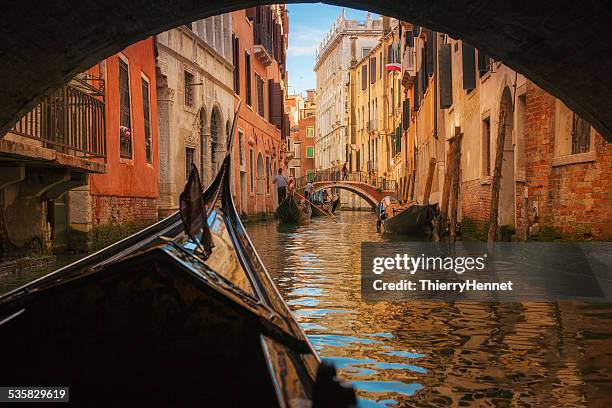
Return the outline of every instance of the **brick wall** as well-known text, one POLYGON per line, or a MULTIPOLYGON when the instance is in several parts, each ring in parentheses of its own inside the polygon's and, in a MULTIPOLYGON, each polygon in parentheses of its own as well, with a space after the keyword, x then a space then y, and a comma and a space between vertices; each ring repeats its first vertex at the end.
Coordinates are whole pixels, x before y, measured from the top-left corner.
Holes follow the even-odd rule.
POLYGON ((128 223, 152 221, 156 221, 158 217, 157 199, 153 198, 130 197, 110 196, 92 195, 93 218, 92 223, 95 228, 102 225, 111 224, 115 225, 128 223))
POLYGON ((531 229, 531 235, 551 238, 612 240, 612 144, 606 142, 600 135, 595 133, 594 149, 595 153, 595 161, 553 166, 555 146, 555 113, 556 99, 532 83, 528 83, 526 98, 526 125, 525 129, 526 169, 529 208, 527 221, 531 229))
POLYGON ((490 183, 483 184, 479 178, 474 180, 461 182, 460 200, 462 235, 472 237, 478 237, 484 233, 486 234, 490 217, 491 187, 490 183))

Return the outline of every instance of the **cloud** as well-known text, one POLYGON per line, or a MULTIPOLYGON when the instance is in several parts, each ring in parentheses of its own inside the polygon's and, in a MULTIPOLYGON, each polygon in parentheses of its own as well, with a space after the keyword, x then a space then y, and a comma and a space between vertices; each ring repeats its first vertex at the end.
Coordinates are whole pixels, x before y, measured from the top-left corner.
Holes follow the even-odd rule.
POLYGON ((317 49, 318 45, 314 44, 312 45, 307 45, 303 46, 295 45, 290 45, 287 50, 288 57, 289 56, 294 56, 294 57, 310 55, 314 55, 317 49))

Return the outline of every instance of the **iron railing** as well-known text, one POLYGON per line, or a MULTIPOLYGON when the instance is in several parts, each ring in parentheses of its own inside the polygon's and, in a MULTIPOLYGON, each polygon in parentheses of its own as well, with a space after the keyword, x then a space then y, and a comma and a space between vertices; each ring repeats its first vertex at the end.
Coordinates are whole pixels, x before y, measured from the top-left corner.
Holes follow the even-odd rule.
POLYGON ((23 137, 41 141, 44 147, 51 148, 59 152, 76 156, 106 158, 106 138, 105 105, 101 96, 95 92, 93 86, 90 93, 82 80, 75 79, 71 83, 48 95, 31 111, 26 114, 21 118, 10 132, 23 137))
POLYGON ((313 183, 318 182, 344 182, 342 181, 357 182, 366 184, 384 191, 395 191, 396 187, 396 180, 386 179, 382 177, 376 177, 365 171, 346 172, 346 179, 340 170, 315 170, 312 173, 296 178, 295 183, 295 188, 299 190, 303 188, 309 181, 313 183))

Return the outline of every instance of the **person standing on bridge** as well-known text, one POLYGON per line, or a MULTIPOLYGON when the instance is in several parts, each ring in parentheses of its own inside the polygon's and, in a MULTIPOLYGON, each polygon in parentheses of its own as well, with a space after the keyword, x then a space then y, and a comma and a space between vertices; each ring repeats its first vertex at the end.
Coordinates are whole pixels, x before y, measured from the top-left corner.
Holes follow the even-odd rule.
POLYGON ((278 173, 274 178, 272 183, 276 184, 278 200, 278 204, 280 204, 284 199, 286 195, 288 183, 287 177, 286 176, 282 174, 282 168, 278 168, 278 173))
POLYGON ((342 170, 342 179, 343 181, 347 180, 347 162, 345 162, 343 166, 341 172, 342 170))

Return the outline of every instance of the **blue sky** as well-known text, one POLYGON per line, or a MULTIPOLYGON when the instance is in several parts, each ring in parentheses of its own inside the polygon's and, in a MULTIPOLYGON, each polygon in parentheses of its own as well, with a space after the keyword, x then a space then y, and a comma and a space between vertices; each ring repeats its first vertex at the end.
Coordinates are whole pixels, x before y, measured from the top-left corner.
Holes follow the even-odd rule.
MULTIPOLYGON (((331 27, 334 20, 340 15, 342 8, 319 3, 313 4, 287 4, 289 15, 289 43, 287 53, 287 67, 289 74, 289 93, 303 93, 307 89, 315 89, 315 74, 313 69, 317 47, 331 27)), ((365 20, 367 12, 345 8, 346 19, 354 19, 365 20)), ((373 18, 378 17, 374 13, 373 18)))

